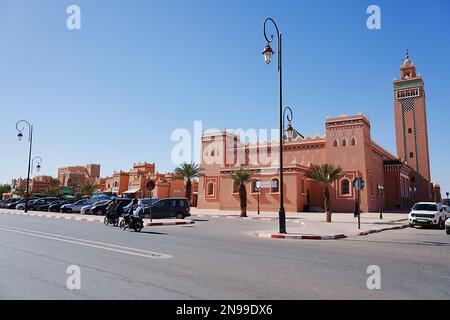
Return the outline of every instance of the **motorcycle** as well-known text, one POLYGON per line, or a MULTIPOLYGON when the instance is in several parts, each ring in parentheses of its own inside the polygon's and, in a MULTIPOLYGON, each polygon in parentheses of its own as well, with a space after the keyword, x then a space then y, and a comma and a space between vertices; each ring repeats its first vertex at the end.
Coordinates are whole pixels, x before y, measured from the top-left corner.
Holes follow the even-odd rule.
POLYGON ((121 221, 119 226, 121 229, 122 230, 126 230, 127 228, 132 229, 136 232, 140 232, 144 227, 143 220, 140 216, 138 219, 133 219, 132 216, 128 215, 125 215, 121 221))
POLYGON ((108 213, 105 217, 104 220, 104 224, 107 225, 111 224, 116 227, 119 226, 119 215, 117 214, 112 214, 108 213))

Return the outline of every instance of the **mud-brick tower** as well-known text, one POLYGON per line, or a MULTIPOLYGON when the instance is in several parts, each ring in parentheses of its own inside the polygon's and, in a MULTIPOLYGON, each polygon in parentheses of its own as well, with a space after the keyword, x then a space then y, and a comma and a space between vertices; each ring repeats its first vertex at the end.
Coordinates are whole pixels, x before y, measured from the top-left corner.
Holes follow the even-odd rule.
POLYGON ((427 126, 426 105, 426 100, 423 80, 421 76, 417 75, 415 65, 410 61, 408 50, 406 50, 406 56, 403 64, 400 68, 400 80, 394 80, 394 97, 395 119, 397 156, 415 170, 417 177, 412 177, 410 190, 413 194, 413 198, 424 200, 431 199, 431 192, 430 188, 431 184, 427 126))

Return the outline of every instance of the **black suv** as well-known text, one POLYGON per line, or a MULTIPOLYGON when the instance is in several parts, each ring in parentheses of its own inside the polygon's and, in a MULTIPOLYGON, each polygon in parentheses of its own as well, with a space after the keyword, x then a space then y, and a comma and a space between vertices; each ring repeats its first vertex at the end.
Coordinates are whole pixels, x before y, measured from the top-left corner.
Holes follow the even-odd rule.
MULTIPOLYGON (((190 206, 187 198, 166 198, 158 201, 152 205, 152 210, 151 217, 154 219, 175 218, 179 219, 183 219, 186 217, 190 216, 190 206)), ((150 218, 150 207, 146 207, 144 213, 144 218, 150 218)))

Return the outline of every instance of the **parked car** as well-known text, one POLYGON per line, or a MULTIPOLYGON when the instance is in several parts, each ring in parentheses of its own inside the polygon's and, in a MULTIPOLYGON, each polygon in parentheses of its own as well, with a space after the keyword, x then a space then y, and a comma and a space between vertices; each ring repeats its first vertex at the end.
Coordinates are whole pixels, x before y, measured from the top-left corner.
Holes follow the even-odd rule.
POLYGON ((8 209, 16 209, 16 206, 21 203, 24 203, 25 201, 25 199, 17 199, 17 200, 10 203, 4 203, 3 208, 8 209))
POLYGON ((447 212, 442 204, 433 202, 420 202, 415 204, 408 216, 409 224, 411 227, 418 226, 437 226, 441 229, 444 229, 447 218, 447 212))
POLYGON ((67 204, 71 204, 77 201, 76 199, 66 199, 68 200, 64 200, 56 201, 53 202, 49 205, 48 210, 50 212, 60 212, 61 206, 67 204))
POLYGON ((20 198, 12 198, 8 199, 4 201, 0 204, 0 208, 5 208, 10 204, 16 203, 22 199, 20 198))
POLYGON ((86 205, 81 208, 80 213, 83 214, 91 214, 91 209, 96 205, 100 205, 105 204, 109 202, 109 200, 97 200, 97 201, 91 204, 86 205))
POLYGON ((82 207, 92 204, 98 201, 99 200, 93 199, 82 199, 73 203, 67 204, 62 205, 60 209, 61 212, 64 213, 80 213, 82 207))
POLYGON ((450 217, 448 217, 445 223, 445 228, 447 236, 448 235, 450 235, 450 217))
MULTIPOLYGON (((22 199, 19 201, 9 205, 8 207, 9 209, 13 209, 24 210, 26 200, 24 199, 22 199)), ((39 199, 35 197, 30 197, 32 198, 28 198, 28 203, 31 203, 29 202, 39 199)))
MULTIPOLYGON (((158 201, 152 205, 151 210, 151 218, 156 219, 172 218, 183 219, 188 216, 190 216, 190 207, 189 202, 187 198, 165 198, 158 201)), ((150 218, 150 206, 146 206, 144 212, 144 217, 150 218)))
MULTIPOLYGON (((111 199, 105 203, 98 203, 91 207, 91 214, 96 215, 104 215, 106 214, 106 210, 110 203, 111 203, 111 199)), ((116 211, 120 214, 124 212, 129 212, 123 209, 132 203, 132 199, 118 198, 120 199, 117 199, 118 204, 117 209, 116 211)))
POLYGON ((50 205, 60 203, 63 201, 59 199, 60 200, 56 200, 48 202, 42 205, 39 205, 37 209, 37 211, 48 211, 48 210, 50 206, 50 205))
MULTIPOLYGON (((24 210, 25 208, 25 201, 22 202, 16 205, 16 209, 19 210, 24 210)), ((34 200, 29 200, 28 202, 28 206, 38 200, 39 199, 32 199, 34 200)))
POLYGON ((29 202, 28 206, 29 210, 37 211, 39 206, 45 205, 51 202, 58 200, 60 198, 52 197, 49 197, 45 198, 41 198, 34 201, 30 204, 29 202))

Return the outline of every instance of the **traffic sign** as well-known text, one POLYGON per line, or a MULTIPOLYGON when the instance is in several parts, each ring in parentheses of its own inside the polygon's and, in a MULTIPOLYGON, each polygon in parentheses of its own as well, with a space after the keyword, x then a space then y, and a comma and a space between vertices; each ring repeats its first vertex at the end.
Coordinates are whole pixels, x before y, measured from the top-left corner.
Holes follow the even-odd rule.
POLYGON ((265 188, 277 188, 277 180, 267 181, 262 181, 260 180, 256 182, 256 186, 258 189, 265 188))
POLYGON ((153 180, 149 180, 146 184, 146 188, 151 191, 154 190, 155 186, 155 182, 153 180))
POLYGON ((358 190, 363 190, 365 185, 365 180, 364 182, 363 178, 359 177, 353 180, 353 187, 358 190))

